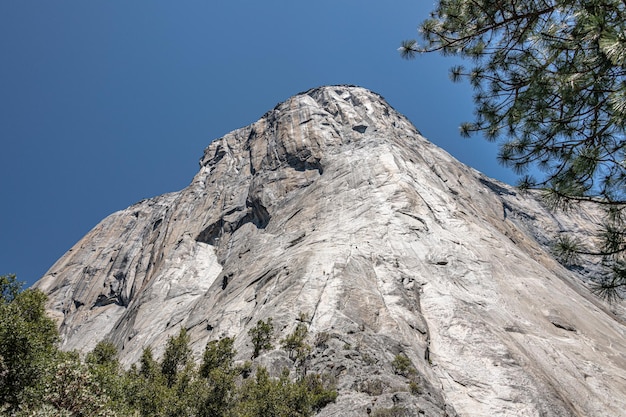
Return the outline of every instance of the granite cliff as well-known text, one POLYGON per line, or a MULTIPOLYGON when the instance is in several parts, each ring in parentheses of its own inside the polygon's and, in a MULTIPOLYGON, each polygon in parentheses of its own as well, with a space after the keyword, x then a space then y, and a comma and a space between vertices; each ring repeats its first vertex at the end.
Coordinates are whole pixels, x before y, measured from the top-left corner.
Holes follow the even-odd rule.
MULTIPOLYGON (((571 232, 589 240, 602 218, 590 208, 580 207, 566 214, 549 212, 534 195, 525 195, 462 164, 422 137, 409 121, 390 107, 380 96, 360 87, 334 86, 308 90, 280 104, 256 122, 212 142, 205 151, 197 175, 185 190, 145 200, 105 218, 58 261, 36 285, 49 295, 49 311, 59 321, 63 348, 87 351, 104 338, 117 344, 124 364, 134 363, 148 344, 161 353, 167 339, 184 327, 190 332, 193 350, 199 355, 207 342, 225 335, 235 337, 240 359, 249 359, 252 348, 247 332, 259 319, 274 318, 276 341, 293 331, 301 312, 309 316, 310 369, 335 376, 340 397, 320 413, 324 416, 363 416, 369 410, 398 406, 414 416, 626 416, 626 333, 623 304, 607 305, 589 292, 585 283, 595 266, 591 263, 578 272, 564 268, 550 255, 549 242, 560 233, 571 232), (395 372, 391 364, 397 355, 408 357, 416 371, 419 393, 407 390, 407 378, 395 372)), ((274 350, 257 359, 275 372, 292 363, 282 351, 274 350)))

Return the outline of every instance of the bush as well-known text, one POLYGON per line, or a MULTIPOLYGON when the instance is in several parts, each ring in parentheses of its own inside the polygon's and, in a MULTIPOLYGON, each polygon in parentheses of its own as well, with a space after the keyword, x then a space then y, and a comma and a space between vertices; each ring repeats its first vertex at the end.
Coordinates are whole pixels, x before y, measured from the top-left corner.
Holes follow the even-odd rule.
POLYGON ((408 385, 409 385, 409 392, 414 395, 418 395, 421 394, 421 388, 417 382, 415 381, 410 381, 408 385))
POLYGON ((303 382, 306 386, 312 408, 315 413, 317 413, 327 405, 335 401, 338 395, 337 391, 334 389, 335 385, 334 379, 328 375, 310 374, 305 377, 303 382))
POLYGON ((410 417, 412 414, 407 408, 398 406, 394 406, 390 408, 388 408, 375 410, 371 415, 373 417, 410 417))
POLYGON ((255 378, 246 381, 239 391, 234 414, 235 416, 256 417, 292 417, 296 416, 303 417, 311 416, 336 399, 338 393, 331 387, 327 386, 319 375, 311 375, 293 382, 289 378, 289 372, 286 368, 278 379, 270 378, 267 368, 261 367, 257 369, 255 378))
POLYGON ((328 346, 327 342, 330 338, 330 336, 328 332, 321 332, 316 334, 315 341, 314 343, 317 348, 327 348, 328 346))
POLYGON ((412 364, 411 360, 406 356, 402 354, 397 354, 392 362, 392 367, 395 374, 400 375, 406 377, 415 373, 416 371, 412 364))
POLYGON ((44 390, 43 403, 59 411, 61 415, 66 412, 73 416, 112 416, 116 414, 111 408, 111 401, 103 388, 89 370, 76 355, 64 355, 65 357, 56 364, 52 370, 52 374, 47 376, 44 381, 44 390))
POLYGON ((288 353, 290 359, 302 363, 310 352, 311 347, 307 344, 304 341, 308 333, 308 330, 306 325, 302 323, 298 323, 294 332, 287 336, 285 339, 281 340, 281 345, 288 353))
MULTIPOLYGON (((58 336, 54 322, 44 314, 45 295, 37 290, 22 291, 14 276, 0 276, 0 414, 15 417, 253 417, 309 417, 337 398, 333 380, 316 374, 303 375, 292 382, 288 369, 278 378, 272 378, 264 367, 258 368, 253 378, 247 378, 254 371, 251 361, 235 367, 234 338, 225 338, 207 343, 199 368, 193 363, 188 334, 183 328, 177 336, 168 339, 163 358, 159 361, 154 358, 150 346, 145 349, 138 364, 134 364, 129 371, 123 371, 118 361, 116 347, 110 342, 101 342, 82 361, 77 352, 60 352, 56 345, 58 336)), ((260 322, 249 331, 254 347, 254 358, 263 350, 272 348, 271 341, 273 331, 272 318, 260 322)), ((296 359, 303 356, 309 346, 303 342, 308 332, 303 320, 283 342, 296 359)))
POLYGON ((258 357, 261 351, 270 349, 273 347, 271 343, 273 328, 272 318, 271 317, 266 320, 268 321, 259 320, 256 326, 250 329, 248 333, 251 337, 254 349, 252 359, 258 357))

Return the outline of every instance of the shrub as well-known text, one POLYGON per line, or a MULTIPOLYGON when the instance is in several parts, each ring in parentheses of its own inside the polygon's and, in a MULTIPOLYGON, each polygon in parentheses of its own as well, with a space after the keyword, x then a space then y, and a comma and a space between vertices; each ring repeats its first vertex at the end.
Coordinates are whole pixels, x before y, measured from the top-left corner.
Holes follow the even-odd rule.
POLYGON ((306 325, 302 323, 298 323, 294 332, 287 336, 285 339, 281 340, 281 345, 288 353, 290 358, 296 362, 302 364, 312 348, 307 344, 304 341, 308 333, 308 330, 306 325))
POLYGON ((415 381, 410 381, 408 385, 409 385, 409 392, 414 395, 418 395, 421 394, 421 388, 417 382, 415 381))
POLYGON ((415 373, 416 371, 412 364, 411 360, 406 356, 402 354, 397 354, 392 362, 392 367, 395 374, 400 375, 406 377, 415 373))
POLYGON ((248 333, 251 337, 254 349, 252 357, 253 359, 259 356, 262 350, 267 350, 272 349, 271 338, 272 340, 273 326, 272 319, 271 317, 266 320, 268 321, 259 320, 256 326, 250 329, 248 333))
POLYGON ((333 387, 328 385, 320 375, 309 375, 294 382, 289 379, 289 372, 286 368, 279 378, 271 378, 266 368, 259 367, 255 376, 244 383, 239 392, 234 412, 234 416, 259 417, 304 417, 311 416, 319 411, 329 403, 335 401, 337 394, 333 387))
POLYGON ((390 408, 378 409, 371 413, 372 417, 409 417, 413 415, 407 408, 399 406, 394 406, 390 408))
POLYGON ((49 376, 45 377, 43 402, 57 410, 69 413, 73 416, 112 416, 116 414, 110 409, 110 399, 103 388, 96 380, 79 358, 73 355, 65 355, 66 357, 58 362, 49 376))
POLYGON ((328 347, 327 343, 330 338, 330 336, 328 332, 321 332, 316 334, 314 345, 318 348, 324 348, 328 347))

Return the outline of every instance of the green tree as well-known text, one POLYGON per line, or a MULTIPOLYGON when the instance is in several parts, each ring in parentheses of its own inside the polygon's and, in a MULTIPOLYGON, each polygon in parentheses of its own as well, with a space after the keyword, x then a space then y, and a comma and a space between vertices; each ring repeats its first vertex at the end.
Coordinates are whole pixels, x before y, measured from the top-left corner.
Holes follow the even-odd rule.
POLYGON ((159 364, 154 358, 152 348, 149 346, 143 350, 139 365, 140 365, 139 372, 140 375, 147 379, 157 379, 160 374, 159 364))
POLYGON ((165 380, 162 376, 159 363, 154 359, 151 347, 146 347, 143 352, 139 362, 139 369, 135 368, 131 368, 128 372, 127 376, 128 380, 128 387, 126 400, 130 406, 138 410, 141 416, 164 416, 170 401, 171 391, 166 385, 165 380))
POLYGON ((85 359, 85 363, 89 372, 102 391, 105 392, 109 400, 108 407, 113 410, 115 410, 120 414, 131 414, 131 407, 129 407, 127 399, 130 380, 129 382, 128 374, 123 371, 118 359, 118 351, 116 347, 112 342, 106 341, 100 341, 92 351, 88 353, 85 359))
POLYGON ((289 370, 285 369, 279 378, 272 378, 265 367, 259 367, 254 378, 247 380, 240 389, 235 408, 235 415, 249 417, 308 417, 318 412, 328 404, 335 401, 337 394, 332 385, 327 383, 317 374, 311 374, 292 383, 289 376, 289 370))
POLYGON ((113 409, 112 402, 105 389, 80 359, 78 354, 61 354, 51 371, 44 376, 43 381, 44 388, 43 401, 44 405, 50 406, 59 411, 66 412, 73 417, 113 417, 118 414, 113 409))
POLYGON ((281 340, 281 347, 288 352, 289 358, 294 361, 298 369, 305 373, 305 363, 307 358, 311 351, 311 346, 304 342, 308 333, 307 325, 303 322, 299 322, 296 327, 295 330, 284 339, 281 340))
POLYGON ((28 401, 28 396, 36 387, 48 370, 57 351, 56 346, 58 334, 55 324, 45 313, 45 307, 46 297, 41 291, 32 289, 21 291, 21 283, 17 282, 15 275, 0 276, 0 408, 16 409, 19 405, 28 401))
POLYGON ((237 404, 236 415, 250 417, 277 417, 281 415, 278 403, 279 401, 276 385, 270 377, 266 368, 258 368, 254 379, 249 379, 242 387, 239 393, 237 404))
POLYGON ((189 347, 189 337, 186 331, 186 329, 182 328, 177 336, 168 339, 164 355, 161 364, 161 374, 165 377, 167 386, 172 387, 176 382, 181 373, 190 362, 191 358, 191 350, 189 347))
POLYGON ((204 395, 201 401, 199 416, 214 417, 219 417, 228 416, 233 404, 236 388, 235 380, 239 371, 234 366, 234 359, 236 352, 234 349, 234 339, 226 337, 216 341, 212 341, 208 343, 205 349, 202 362, 199 369, 199 375, 204 382, 204 395))
POLYGON ((597 290, 606 296, 613 297, 626 288, 625 231, 626 179, 626 3, 622 0, 438 0, 431 14, 419 27, 422 43, 415 40, 403 41, 399 49, 403 57, 412 58, 418 53, 435 51, 468 59, 474 63, 470 69, 458 66, 451 69, 452 81, 467 79, 474 88, 475 120, 461 125, 463 135, 481 131, 488 140, 499 141, 499 161, 524 175, 532 167, 542 172, 539 179, 526 174, 520 181, 521 188, 539 188, 544 190, 548 202, 555 208, 578 202, 589 202, 603 208, 606 213, 601 245, 596 249, 586 248, 571 239, 564 239, 555 246, 563 256, 573 260, 575 254, 597 255, 603 258, 607 274, 599 278, 597 290))
POLYGON ((271 317, 266 320, 268 321, 259 320, 256 325, 250 329, 248 333, 251 337, 254 349, 252 357, 253 359, 259 356, 260 352, 264 350, 268 350, 273 347, 271 341, 273 333, 273 325, 271 317))
MULTIPOLYGON (((291 382, 288 369, 278 378, 271 378, 265 368, 259 368, 255 378, 246 378, 253 368, 250 362, 235 367, 234 338, 224 338, 207 344, 199 368, 193 363, 187 330, 182 329, 178 335, 168 339, 163 358, 159 361, 155 360, 150 346, 144 350, 139 362, 126 371, 121 369, 115 344, 103 340, 82 360, 78 352, 60 352, 55 344, 58 337, 54 323, 46 317, 44 307, 46 298, 39 290, 22 290, 14 275, 0 276, 0 414, 16 417, 48 416, 55 417, 241 417, 245 416, 282 417, 310 416, 336 398, 336 390, 315 373, 291 382)), ((272 320, 260 321, 251 333, 257 352, 271 348, 272 320)))
POLYGON ((3 304, 8 304, 12 302, 17 296, 21 291, 23 284, 17 280, 15 274, 9 274, 0 276, 0 302, 3 304))
POLYGON ((210 341, 205 348, 202 361, 199 372, 201 377, 208 378, 211 372, 217 369, 229 370, 233 368, 233 364, 236 353, 234 349, 234 339, 229 337, 225 337, 216 341, 210 341))
POLYGON ((91 352, 89 352, 86 358, 87 363, 94 365, 111 367, 116 369, 119 365, 118 358, 117 360, 118 352, 117 348, 112 342, 106 341, 100 341, 91 352))
POLYGON ((133 367, 126 373, 126 395, 127 409, 139 411, 139 415, 147 417, 170 417, 197 416, 197 406, 201 394, 197 376, 197 371, 191 359, 191 351, 188 345, 188 336, 184 328, 178 335, 169 338, 162 360, 158 362, 154 359, 151 348, 145 348, 139 362, 139 368, 133 367))
POLYGON ((335 389, 335 379, 327 375, 313 374, 307 374, 300 382, 300 384, 306 387, 308 397, 308 401, 314 413, 319 413, 319 411, 327 405, 335 401, 338 395, 337 391, 335 389))

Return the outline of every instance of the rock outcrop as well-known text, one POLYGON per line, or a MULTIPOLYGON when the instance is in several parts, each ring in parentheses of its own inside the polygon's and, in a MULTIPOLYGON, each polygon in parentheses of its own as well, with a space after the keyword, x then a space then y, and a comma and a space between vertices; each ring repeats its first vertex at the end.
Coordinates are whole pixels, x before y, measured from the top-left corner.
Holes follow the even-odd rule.
MULTIPOLYGON (((50 296, 49 311, 59 320, 64 348, 87 351, 104 338, 118 345, 124 364, 136 362, 147 345, 162 353, 166 340, 185 326, 191 336, 193 350, 199 355, 208 341, 224 336, 235 336, 240 359, 249 359, 252 349, 247 331, 261 319, 274 318, 276 341, 293 331, 300 312, 309 316, 310 369, 335 376, 340 397, 320 413, 324 416, 364 416, 368 409, 405 408, 406 415, 453 416, 626 416, 626 332, 622 304, 606 305, 585 288, 585 270, 575 272, 562 267, 547 248, 557 234, 572 231, 589 240, 602 217, 581 206, 566 214, 549 212, 534 195, 525 195, 462 164, 431 143, 378 95, 359 87, 335 86, 310 90, 281 103, 255 123, 212 142, 200 162, 200 171, 185 190, 142 201, 105 219, 63 256, 36 285, 50 296), (415 371, 413 391, 407 388, 408 378, 393 371, 392 362, 398 354, 409 358, 415 371)), ((276 372, 290 360, 278 350, 265 353, 258 359, 276 372)))

